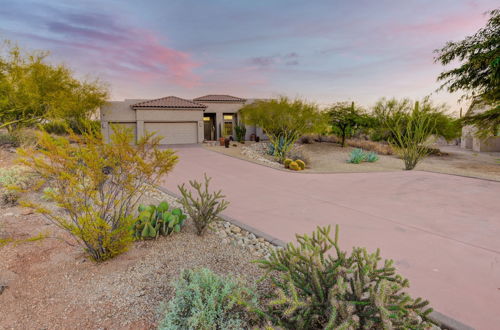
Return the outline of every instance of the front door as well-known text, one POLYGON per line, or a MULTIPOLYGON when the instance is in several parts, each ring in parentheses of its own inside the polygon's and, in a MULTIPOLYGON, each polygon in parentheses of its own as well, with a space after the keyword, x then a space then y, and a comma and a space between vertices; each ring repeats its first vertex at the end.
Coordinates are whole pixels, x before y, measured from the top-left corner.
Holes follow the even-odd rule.
POLYGON ((215 130, 213 118, 211 117, 206 116, 205 118, 204 116, 204 139, 208 141, 211 141, 215 139, 214 136, 214 132, 215 130))

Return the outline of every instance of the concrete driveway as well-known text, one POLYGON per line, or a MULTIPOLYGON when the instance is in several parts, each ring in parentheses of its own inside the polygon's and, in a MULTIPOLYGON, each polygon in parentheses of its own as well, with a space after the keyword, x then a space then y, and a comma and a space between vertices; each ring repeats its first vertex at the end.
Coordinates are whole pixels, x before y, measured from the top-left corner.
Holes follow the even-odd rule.
POLYGON ((384 258, 393 258, 400 273, 411 280, 411 294, 429 299, 433 307, 442 313, 479 329, 498 329, 500 322, 500 183, 477 179, 417 171, 405 172, 322 174, 295 173, 277 170, 233 158, 198 147, 177 147, 180 162, 166 180, 164 187, 178 193, 176 186, 191 179, 201 179, 205 172, 212 177, 212 189, 222 189, 231 203, 225 214, 285 241, 293 241, 295 233, 310 233, 317 226, 340 224, 340 242, 344 250, 350 250, 352 246, 365 246, 371 251, 380 248, 384 258))

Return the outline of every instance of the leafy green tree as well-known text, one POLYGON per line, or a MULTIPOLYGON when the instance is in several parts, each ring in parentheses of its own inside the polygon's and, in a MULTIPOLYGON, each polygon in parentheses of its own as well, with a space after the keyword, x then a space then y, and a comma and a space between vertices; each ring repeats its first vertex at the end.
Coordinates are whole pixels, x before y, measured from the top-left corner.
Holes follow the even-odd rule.
POLYGON ((320 132, 325 123, 325 115, 321 113, 316 105, 297 99, 292 101, 286 97, 282 97, 275 99, 258 101, 243 107, 240 111, 243 123, 250 125, 255 125, 261 127, 270 140, 274 148, 274 154, 280 161, 284 160, 285 156, 300 136, 309 133, 320 132))
POLYGON ((350 104, 346 102, 339 102, 330 107, 328 111, 329 116, 332 127, 334 132, 341 137, 341 143, 342 147, 345 147, 345 142, 346 138, 351 137, 354 133, 357 128, 369 126, 370 122, 370 119, 368 115, 364 113, 363 109, 355 106, 354 101, 350 104))
POLYGON ((450 41, 443 48, 435 50, 438 55, 435 60, 443 65, 447 65, 457 60, 461 62, 459 66, 450 70, 442 72, 437 79, 443 83, 441 88, 446 88, 449 92, 466 91, 464 97, 472 99, 473 103, 480 102, 484 104, 486 108, 485 112, 477 114, 473 112, 466 114, 463 123, 476 125, 479 135, 484 137, 490 134, 495 134, 500 126, 500 8, 490 11, 490 17, 486 25, 473 35, 466 37, 463 41, 454 42, 450 41))
POLYGON ((107 86, 98 80, 79 80, 74 77, 74 73, 64 64, 53 65, 46 60, 50 53, 43 51, 26 52, 9 42, 5 42, 0 51, 0 128, 14 129, 33 125, 40 122, 53 119, 62 119, 70 121, 85 121, 101 105, 105 102, 108 96, 107 86))

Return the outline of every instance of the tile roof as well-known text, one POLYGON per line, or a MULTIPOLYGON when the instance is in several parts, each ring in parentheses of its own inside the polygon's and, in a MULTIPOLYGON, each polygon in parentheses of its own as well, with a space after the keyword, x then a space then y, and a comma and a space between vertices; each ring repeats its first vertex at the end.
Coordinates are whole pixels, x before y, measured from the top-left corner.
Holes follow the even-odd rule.
POLYGON ((210 94, 193 99, 194 101, 203 102, 207 101, 208 102, 245 102, 246 100, 242 98, 232 96, 228 95, 220 95, 210 94))
POLYGON ((197 103, 190 100, 184 99, 174 96, 170 96, 157 99, 149 100, 141 102, 131 105, 132 108, 201 108, 203 109, 207 107, 202 104, 197 103))

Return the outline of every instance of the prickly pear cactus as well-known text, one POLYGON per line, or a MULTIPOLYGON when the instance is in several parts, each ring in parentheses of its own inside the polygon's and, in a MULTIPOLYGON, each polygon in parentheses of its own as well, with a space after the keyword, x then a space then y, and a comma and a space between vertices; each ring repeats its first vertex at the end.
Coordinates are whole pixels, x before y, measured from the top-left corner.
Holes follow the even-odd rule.
POLYGON ((139 205, 138 209, 139 213, 137 220, 134 225, 133 230, 135 239, 151 239, 156 238, 161 235, 165 236, 175 232, 179 232, 183 226, 184 222, 187 217, 180 208, 174 208, 169 211, 170 205, 166 202, 161 202, 158 206, 152 205, 144 206, 146 205, 139 205))

